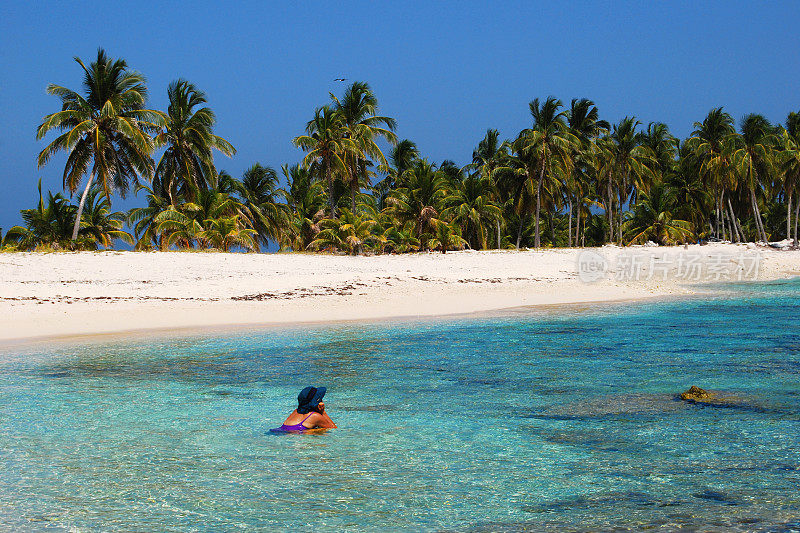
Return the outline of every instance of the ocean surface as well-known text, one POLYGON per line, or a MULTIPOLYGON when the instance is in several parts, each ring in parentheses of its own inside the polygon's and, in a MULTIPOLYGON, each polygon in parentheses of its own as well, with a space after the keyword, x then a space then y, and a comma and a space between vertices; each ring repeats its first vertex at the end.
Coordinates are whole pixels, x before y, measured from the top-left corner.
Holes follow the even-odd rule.
POLYGON ((397 531, 540 531, 654 530, 665 531, 800 531, 800 280, 729 286, 714 296, 676 301, 521 310, 498 316, 224 332, 11 346, 0 353, 0 530, 219 531, 256 530, 397 531), (326 406, 340 428, 321 434, 270 435, 296 405, 297 392, 308 384, 327 386, 326 406), (719 391, 732 400, 725 407, 702 407, 674 399, 691 385, 719 391))

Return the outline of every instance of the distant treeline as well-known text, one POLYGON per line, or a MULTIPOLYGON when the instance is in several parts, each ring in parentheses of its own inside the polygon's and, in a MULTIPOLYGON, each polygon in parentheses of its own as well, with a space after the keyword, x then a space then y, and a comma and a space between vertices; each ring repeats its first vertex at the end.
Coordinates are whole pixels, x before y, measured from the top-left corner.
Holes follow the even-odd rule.
POLYGON ((63 176, 64 191, 81 194, 76 206, 61 193, 40 195, 38 206, 21 211, 25 226, 14 226, 2 238, 4 249, 93 249, 112 246, 118 238, 141 250, 187 248, 257 251, 273 241, 282 249, 367 253, 396 253, 430 250, 581 246, 641 243, 673 244, 715 239, 735 242, 792 239, 797 247, 798 206, 795 193, 800 182, 800 113, 789 112, 785 125, 774 125, 757 113, 744 116, 737 127, 732 117, 721 108, 712 109, 686 140, 676 139, 662 122, 644 126, 630 116, 613 125, 599 118, 598 108, 589 99, 574 99, 567 105, 553 97, 529 103, 531 125, 512 139, 501 139, 497 130, 488 130, 473 152, 472 162, 462 167, 448 160, 438 164, 422 157, 413 141, 397 139, 395 119, 379 115, 377 99, 367 84, 357 81, 315 111, 303 134, 291 141, 307 153, 301 163, 281 167, 283 181, 273 168, 255 163, 239 180, 215 168, 214 150, 231 157, 236 152, 231 143, 213 133, 216 119, 202 92, 186 80, 177 80, 168 87, 169 105, 166 112, 147 109, 146 78, 101 51, 89 65, 76 58, 85 75, 81 92, 50 84, 47 91, 61 100, 61 110, 46 116, 36 132, 41 140, 54 129, 58 134, 37 157, 40 168, 60 150, 68 154, 63 176), (145 197, 147 204, 124 213, 111 212, 111 197, 133 189, 145 197), (153 152, 163 147, 163 155, 155 162, 153 152), (380 140, 392 147, 383 154, 380 140))

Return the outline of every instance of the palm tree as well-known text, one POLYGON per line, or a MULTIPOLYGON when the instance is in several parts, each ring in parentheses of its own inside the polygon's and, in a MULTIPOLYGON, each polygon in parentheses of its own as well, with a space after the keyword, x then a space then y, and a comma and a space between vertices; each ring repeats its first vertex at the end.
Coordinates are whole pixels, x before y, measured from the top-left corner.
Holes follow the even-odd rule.
POLYGON ((323 188, 319 182, 313 180, 309 169, 296 165, 291 166, 283 165, 282 170, 289 187, 280 191, 284 198, 289 212, 288 226, 281 239, 281 246, 295 250, 306 250, 318 231, 317 223, 324 217, 324 210, 325 200, 323 188))
MULTIPOLYGON (((160 243, 163 251, 174 245, 185 248, 196 246, 213 247, 215 242, 208 231, 215 231, 222 234, 234 221, 239 229, 252 229, 252 220, 248 219, 245 207, 238 199, 226 193, 212 190, 200 190, 196 202, 188 202, 174 206, 170 205, 154 217, 151 224, 155 226, 151 231, 155 236, 154 240, 160 243), (222 219, 229 219, 222 223, 222 219)), ((257 242, 250 243, 246 240, 240 244, 247 249, 257 249, 257 242)), ((241 235, 254 234, 254 230, 250 232, 241 231, 241 235)))
POLYGON ((160 243, 161 250, 164 251, 175 245, 181 248, 191 248, 200 243, 200 237, 204 229, 202 225, 197 219, 196 214, 198 207, 190 202, 176 206, 170 205, 156 216, 153 221, 154 225, 153 232, 155 236, 154 240, 160 243))
POLYGON ((39 200, 36 208, 21 210, 21 214, 26 226, 14 226, 8 230, 4 240, 5 244, 12 243, 18 248, 24 250, 34 249, 39 246, 54 246, 58 248, 79 249, 91 247, 85 238, 77 239, 71 239, 70 234, 76 215, 76 208, 60 192, 55 195, 48 191, 47 203, 43 198, 40 178, 38 185, 39 200))
MULTIPOLYGON (((477 147, 473 152, 472 162, 467 167, 468 170, 473 170, 478 172, 479 176, 492 180, 494 201, 501 205, 504 203, 501 196, 502 190, 497 185, 495 171, 502 167, 504 159, 508 154, 508 143, 500 141, 499 131, 495 129, 487 129, 486 135, 479 143, 477 147)), ((495 221, 497 236, 497 248, 501 248, 501 228, 502 216, 497 216, 495 221)))
POLYGON ((415 160, 419 157, 419 152, 415 143, 407 139, 400 141, 390 149, 389 158, 390 165, 385 178, 376 184, 373 189, 377 197, 377 204, 379 209, 385 208, 385 200, 389 193, 395 189, 397 183, 402 177, 406 170, 410 168, 415 160))
POLYGON ((623 230, 629 237, 629 243, 639 243, 652 240, 661 245, 669 245, 678 243, 685 240, 691 233, 691 224, 687 221, 675 219, 671 213, 675 205, 675 197, 666 185, 658 183, 652 186, 649 191, 641 194, 638 202, 634 205, 631 217, 623 223, 623 230))
POLYGON ((357 81, 347 88, 341 101, 331 93, 335 111, 341 116, 347 136, 354 141, 356 149, 349 154, 347 165, 348 183, 351 195, 351 211, 356 212, 356 195, 367 178, 367 160, 372 159, 378 162, 378 171, 383 172, 388 171, 388 164, 376 141, 380 137, 394 144, 398 140, 393 132, 396 126, 394 119, 383 116, 377 116, 378 103, 377 99, 367 83, 357 81))
POLYGON ((507 209, 509 217, 514 216, 518 219, 516 243, 516 248, 520 249, 525 223, 525 219, 532 214, 535 206, 535 188, 533 178, 536 162, 530 151, 525 150, 521 143, 515 142, 510 145, 512 152, 502 156, 502 165, 495 170, 498 189, 505 192, 508 199, 504 205, 507 209))
POLYGON ((381 240, 383 244, 383 252, 403 253, 413 251, 419 249, 420 245, 420 241, 415 235, 414 229, 411 225, 401 226, 390 224, 381 234, 381 240))
POLYGON ((80 234, 92 239, 102 246, 108 248, 112 247, 113 241, 117 239, 132 245, 134 241, 132 235, 122 229, 126 221, 126 214, 119 212, 111 212, 111 204, 99 188, 93 187, 86 199, 85 209, 82 216, 80 234))
POLYGON ((266 247, 269 239, 280 240, 281 232, 286 225, 287 213, 287 206, 276 199, 280 191, 278 184, 278 176, 273 168, 256 163, 246 170, 241 181, 234 180, 235 191, 241 197, 244 211, 257 233, 257 241, 266 247))
MULTIPOLYGON (((719 236, 721 223, 724 218, 725 208, 726 191, 736 189, 736 178, 733 166, 732 157, 736 147, 737 136, 735 131, 733 118, 721 108, 713 108, 703 121, 694 123, 695 128, 688 142, 699 162, 699 170, 707 188, 714 192, 715 202, 715 221, 714 234, 719 236)), ((744 234, 736 218, 729 194, 727 198, 728 214, 735 239, 744 239, 744 234)))
POLYGON ((765 232, 756 194, 756 189, 761 189, 762 185, 759 180, 759 176, 766 178, 769 171, 772 167, 773 146, 776 142, 774 130, 770 124, 762 115, 751 114, 744 117, 741 127, 741 145, 733 154, 734 165, 748 188, 750 196, 751 205, 759 238, 762 242, 768 242, 768 236, 765 232))
POLYGON ((792 224, 793 194, 800 185, 800 113, 791 112, 787 117, 786 126, 783 136, 782 170, 784 178, 784 187, 787 197, 787 239, 793 239, 793 246, 798 247, 798 218, 800 218, 800 200, 796 201, 794 217, 794 228, 792 224))
POLYGON ((463 249, 468 243, 461 236, 456 225, 447 223, 443 221, 438 221, 435 228, 435 232, 427 241, 427 249, 432 250, 439 249, 444 255, 448 250, 459 249, 463 249))
POLYGON ((209 246, 224 252, 228 252, 235 247, 240 247, 247 251, 253 251, 258 249, 258 234, 256 230, 249 228, 243 227, 239 215, 227 217, 221 217, 213 219, 208 219, 204 221, 205 228, 198 234, 198 238, 204 242, 209 246))
POLYGON ((136 237, 135 250, 143 250, 150 249, 151 246, 161 247, 160 237, 156 232, 157 225, 156 218, 163 212, 169 208, 175 208, 170 203, 168 199, 155 193, 150 187, 140 185, 135 192, 145 191, 147 194, 147 206, 133 208, 128 212, 127 221, 132 226, 136 237))
POLYGON ((636 128, 640 124, 635 118, 625 117, 619 124, 614 125, 610 137, 611 142, 610 146, 613 157, 614 171, 619 180, 617 184, 620 213, 618 228, 619 241, 622 242, 622 217, 621 206, 630 200, 635 202, 637 191, 647 191, 649 187, 648 177, 653 176, 648 167, 648 163, 652 163, 653 159, 649 149, 639 144, 640 137, 636 134, 636 128))
POLYGON ((371 231, 376 223, 367 213, 359 215, 347 209, 341 209, 341 216, 337 219, 326 219, 321 222, 321 230, 309 245, 310 249, 332 249, 349 252, 352 256, 362 254, 366 245, 375 238, 371 231))
POLYGON ((649 164, 655 180, 661 180, 671 171, 675 163, 675 157, 677 152, 678 140, 670 133, 666 124, 658 122, 651 122, 648 126, 646 131, 639 133, 639 139, 640 145, 649 149, 651 158, 649 164))
POLYGON ((415 236, 422 240, 423 234, 433 231, 447 193, 447 183, 445 178, 434 165, 424 159, 420 159, 406 172, 400 186, 392 192, 386 201, 388 205, 386 210, 388 214, 395 217, 401 224, 412 223, 415 230, 415 236))
POLYGON ((211 149, 215 149, 230 157, 237 152, 231 143, 212 133, 217 118, 209 107, 194 108, 207 103, 206 95, 191 83, 181 78, 170 83, 168 90, 169 105, 167 111, 165 127, 155 137, 156 147, 167 147, 156 167, 153 182, 153 189, 156 193, 169 198, 171 204, 175 206, 179 195, 190 201, 195 199, 198 191, 212 187, 217 176, 211 149))
POLYGON ((83 95, 64 87, 52 84, 48 86, 47 92, 58 97, 62 103, 62 110, 46 116, 37 130, 37 139, 41 139, 53 128, 63 132, 39 153, 38 167, 45 165, 56 152, 65 151, 69 153, 63 175, 63 187, 73 193, 77 190, 84 175, 90 173, 79 203, 72 233, 72 240, 77 238, 85 200, 96 179, 109 201, 112 190, 118 190, 123 198, 131 183, 138 185, 140 176, 150 177, 153 171, 153 164, 150 155, 154 147, 153 141, 149 134, 164 124, 163 113, 145 109, 147 94, 144 76, 128 69, 125 60, 111 60, 103 49, 99 49, 96 60, 87 67, 81 59, 74 58, 84 71, 83 95))
MULTIPOLYGON (((675 197, 676 207, 673 212, 676 217, 690 222, 697 238, 701 238, 710 216, 712 202, 716 202, 713 192, 705 186, 699 172, 700 165, 690 142, 686 141, 679 145, 678 150, 679 155, 674 168, 674 172, 670 173, 665 182, 675 197)), ((738 235, 738 230, 734 229, 734 233, 738 235)))
POLYGON ((310 168, 314 162, 321 166, 323 176, 328 186, 329 215, 331 219, 336 218, 336 205, 334 193, 334 178, 336 174, 347 175, 347 158, 360 152, 357 143, 352 139, 347 137, 344 120, 340 113, 330 106, 323 106, 315 110, 315 116, 306 126, 307 135, 298 136, 293 141, 294 145, 308 152, 303 161, 303 167, 310 168))
POLYGON ((516 151, 527 153, 535 160, 538 167, 536 192, 535 231, 534 248, 540 248, 540 220, 542 189, 546 176, 551 176, 556 173, 566 173, 571 172, 570 152, 577 140, 568 130, 566 122, 566 111, 558 111, 563 105, 561 101, 553 97, 548 97, 544 103, 540 104, 539 99, 534 99, 529 105, 530 111, 533 118, 533 127, 522 131, 515 142, 520 146, 516 151))
MULTIPOLYGON (((584 160, 596 183, 598 196, 601 197, 606 216, 608 233, 607 242, 614 242, 614 192, 617 188, 618 180, 615 172, 616 152, 616 147, 610 135, 604 135, 594 141, 584 155, 584 160)), ((618 210, 622 210, 621 204, 618 210)))
POLYGON ((571 154, 573 171, 567 178, 564 189, 568 208, 568 246, 572 246, 572 235, 573 203, 580 200, 576 210, 577 216, 575 242, 578 243, 578 229, 580 225, 580 219, 585 204, 583 200, 585 194, 581 194, 586 188, 587 153, 590 149, 592 141, 597 138, 601 131, 610 129, 608 122, 599 119, 599 111, 592 100, 584 99, 573 99, 567 114, 567 125, 570 132, 579 142, 573 146, 571 154))
POLYGON ((451 190, 449 195, 443 200, 443 204, 449 206, 442 211, 442 217, 450 220, 461 227, 463 232, 469 237, 467 241, 472 248, 486 248, 487 239, 486 225, 497 221, 501 218, 502 212, 493 202, 494 188, 489 177, 470 176, 455 188, 451 190))

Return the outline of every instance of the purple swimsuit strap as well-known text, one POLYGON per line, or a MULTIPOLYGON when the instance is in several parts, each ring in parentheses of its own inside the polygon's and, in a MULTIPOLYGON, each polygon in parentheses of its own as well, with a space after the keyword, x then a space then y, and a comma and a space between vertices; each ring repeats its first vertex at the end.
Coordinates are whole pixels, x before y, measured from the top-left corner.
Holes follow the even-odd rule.
POLYGON ((305 430, 310 429, 302 424, 314 413, 309 413, 308 416, 299 423, 298 424, 290 425, 283 424, 279 429, 285 431, 301 431, 305 430))

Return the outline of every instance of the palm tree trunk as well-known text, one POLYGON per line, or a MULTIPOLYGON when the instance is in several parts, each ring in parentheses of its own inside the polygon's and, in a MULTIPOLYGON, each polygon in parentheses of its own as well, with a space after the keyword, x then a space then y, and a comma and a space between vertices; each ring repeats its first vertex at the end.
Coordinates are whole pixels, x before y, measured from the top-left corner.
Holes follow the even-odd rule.
POLYGON ((521 215, 519 218, 519 225, 517 234, 516 245, 517 250, 519 250, 521 241, 521 238, 523 226, 523 218, 521 215))
POLYGON ((766 234, 761 221, 760 212, 754 190, 751 186, 750 189, 751 202, 752 206, 758 234, 758 238, 764 242, 767 242, 766 234))
POLYGON ((501 233, 500 222, 499 217, 496 221, 497 239, 497 249, 501 249, 501 233))
POLYGON ((614 229, 613 222, 613 215, 612 194, 612 190, 610 176, 607 187, 608 204, 607 205, 607 212, 609 228, 609 237, 608 241, 609 243, 613 242, 614 229))
POLYGON ((791 230, 792 224, 791 226, 792 204, 793 197, 791 189, 789 190, 787 196, 787 218, 786 225, 787 229, 786 231, 787 239, 791 239, 791 230))
POLYGON ((726 197, 729 213, 730 218, 732 222, 732 228, 737 242, 744 242, 744 236, 740 229, 739 224, 734 211, 731 203, 730 196, 726 197))
POLYGON ((74 224, 72 236, 73 241, 77 239, 78 234, 82 215, 86 198, 91 187, 95 176, 95 172, 93 168, 90 177, 83 192, 81 196, 76 214, 76 218, 74 224))
POLYGON ((545 163, 543 159, 543 161, 537 183, 536 202, 535 225, 535 241, 534 246, 537 250, 540 246, 540 221, 541 199, 541 189, 544 175, 544 171, 545 163))
POLYGON ((798 201, 795 206, 794 227, 794 233, 793 244, 795 248, 798 247, 798 221, 800 218, 800 201, 798 201))
POLYGON ((351 192, 351 210, 354 215, 356 211, 356 195, 359 188, 358 165, 358 160, 357 158, 354 167, 352 171, 351 192))
POLYGON ((333 185, 332 175, 330 165, 330 160, 326 158, 326 165, 325 163, 326 171, 326 180, 328 184, 329 200, 329 207, 331 215, 331 219, 335 219, 335 207, 333 185))
POLYGON ((622 229, 623 211, 622 207, 624 203, 624 199, 622 197, 622 190, 620 190, 619 195, 620 196, 619 201, 618 216, 617 223, 618 243, 622 246, 622 229))
POLYGON ((723 240, 729 240, 733 242, 732 232, 730 226, 730 222, 729 217, 724 207, 724 201, 725 193, 724 195, 724 188, 720 194, 719 205, 721 214, 722 228, 722 236, 723 240))
POLYGON ((568 206, 568 247, 572 247, 572 218, 573 220, 572 211, 572 199, 573 198, 569 197, 568 206))

